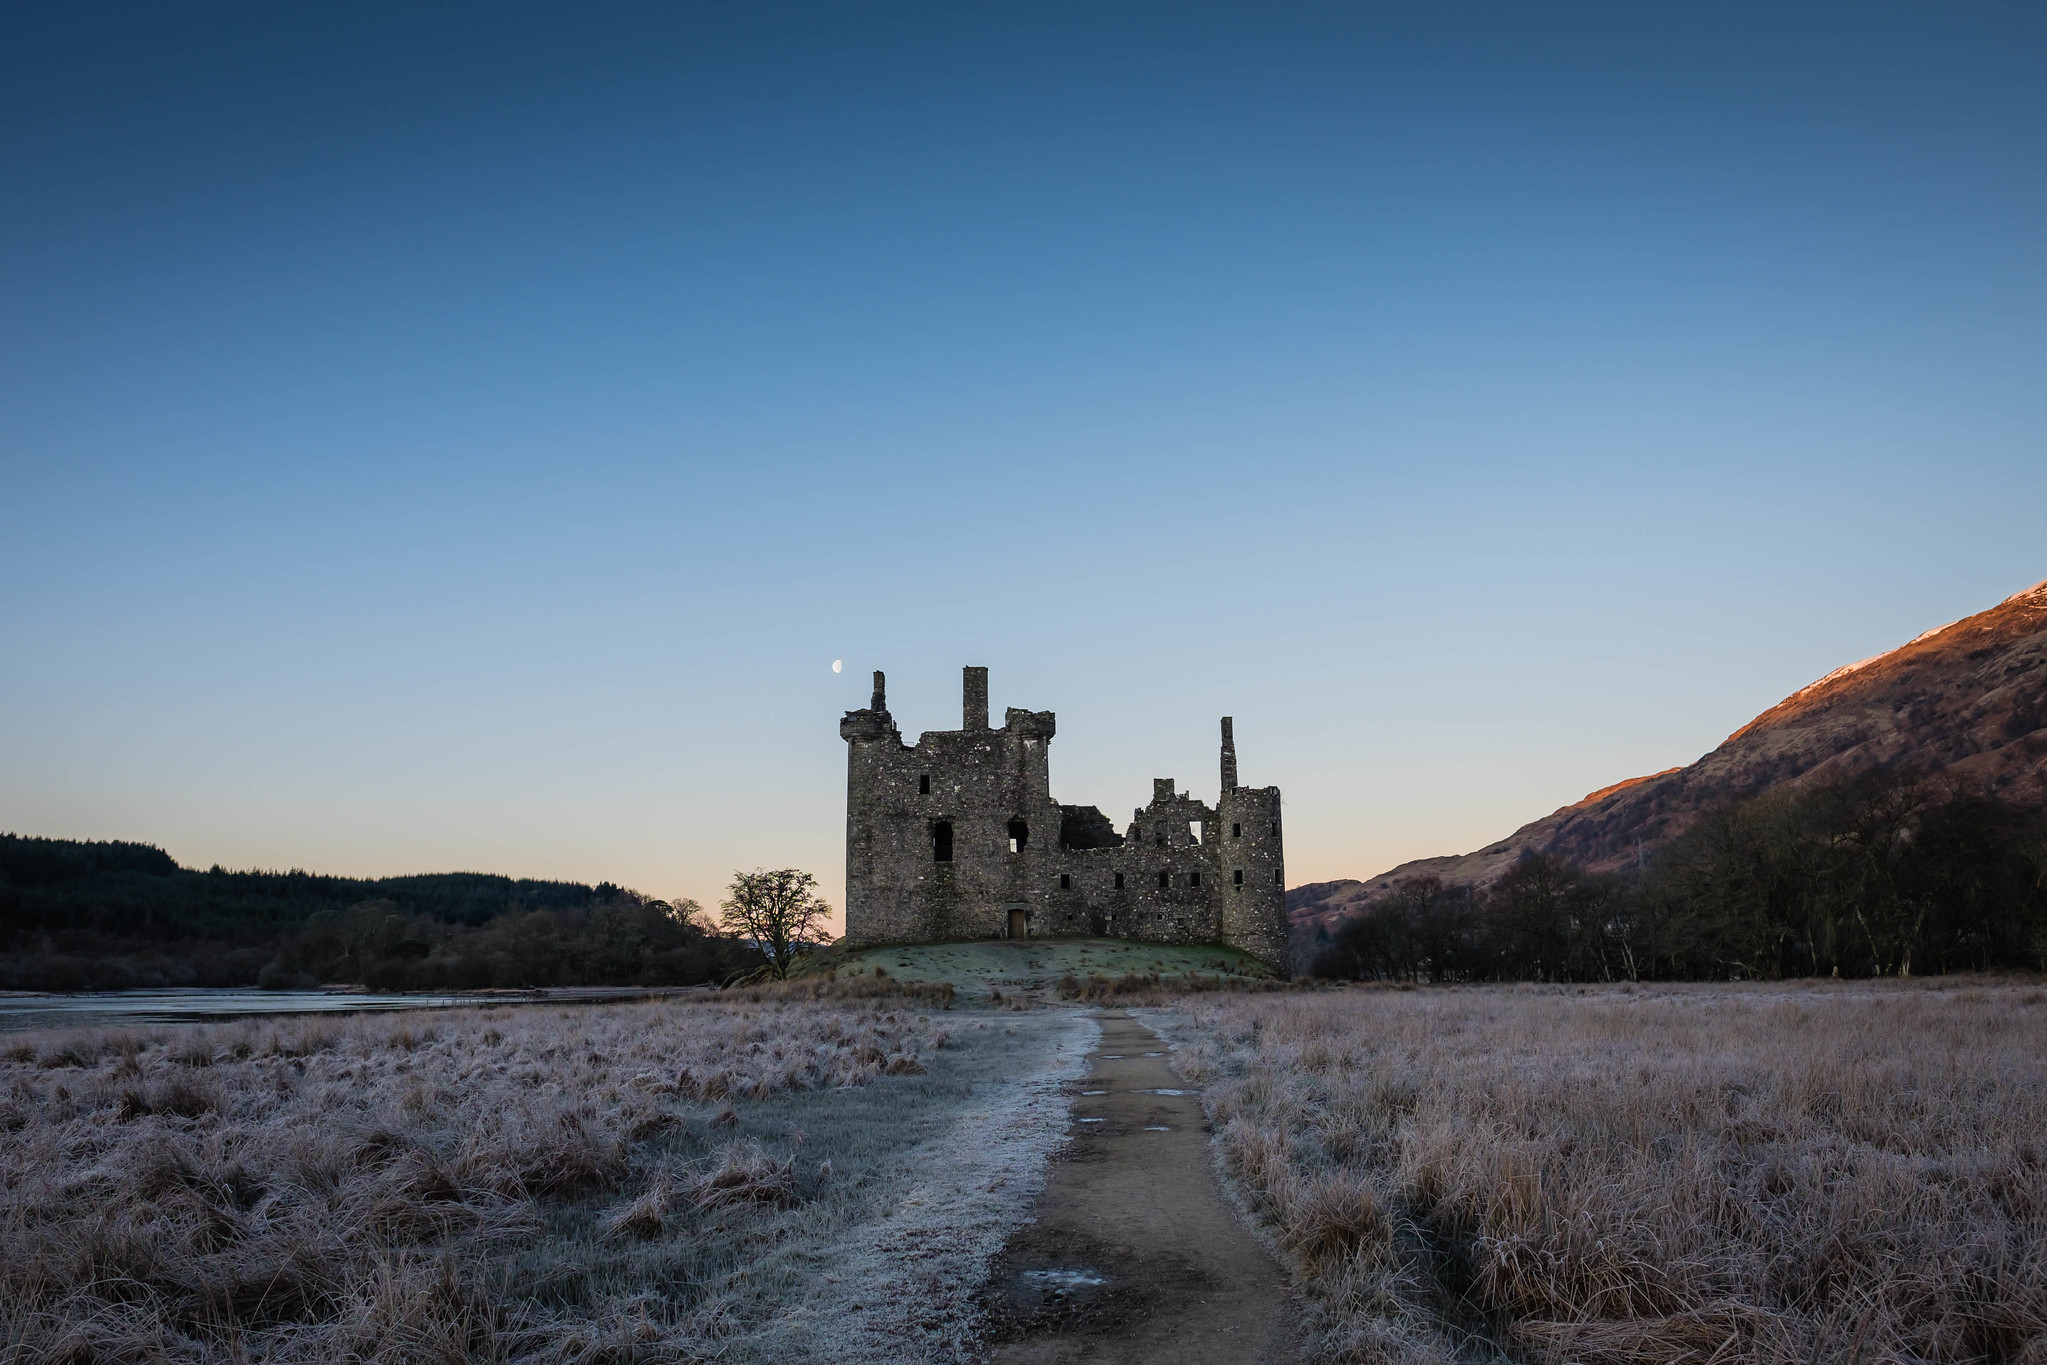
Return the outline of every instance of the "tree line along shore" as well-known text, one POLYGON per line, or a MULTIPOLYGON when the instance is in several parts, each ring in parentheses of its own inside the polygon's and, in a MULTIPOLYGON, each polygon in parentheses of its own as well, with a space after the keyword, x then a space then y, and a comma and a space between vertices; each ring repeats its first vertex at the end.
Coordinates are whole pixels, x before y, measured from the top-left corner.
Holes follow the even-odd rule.
POLYGON ((164 850, 138 843, 69 841, 0 834, 0 989, 69 991, 157 987, 303 986, 344 981, 379 990, 446 990, 584 985, 690 985, 727 979, 759 966, 760 956, 745 941, 723 934, 693 901, 668 902, 621 887, 461 873, 362 879, 306 873, 183 869, 164 850))
POLYGON ((1774 793, 1717 807, 1628 867, 1595 873, 1548 853, 1529 853, 1489 886, 1454 885, 1428 875, 1402 879, 1310 947, 1313 974, 1333 979, 1445 982, 1526 981, 1710 981, 1829 977, 1857 978, 2047 969, 2047 811, 2003 801, 1936 778, 1893 769, 1788 794, 1774 793))

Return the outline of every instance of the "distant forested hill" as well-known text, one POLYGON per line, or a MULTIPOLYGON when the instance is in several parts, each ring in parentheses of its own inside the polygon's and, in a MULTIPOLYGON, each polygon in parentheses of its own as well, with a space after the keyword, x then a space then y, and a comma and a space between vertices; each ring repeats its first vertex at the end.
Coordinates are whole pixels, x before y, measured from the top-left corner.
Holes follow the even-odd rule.
POLYGON ((612 885, 523 880, 478 873, 446 873, 365 880, 306 873, 185 869, 154 846, 122 842, 80 842, 0 834, 0 989, 98 989, 177 985, 292 985, 345 981, 386 989, 439 989, 581 984, 693 984, 745 966, 746 953, 695 917, 693 903, 669 904, 612 885))

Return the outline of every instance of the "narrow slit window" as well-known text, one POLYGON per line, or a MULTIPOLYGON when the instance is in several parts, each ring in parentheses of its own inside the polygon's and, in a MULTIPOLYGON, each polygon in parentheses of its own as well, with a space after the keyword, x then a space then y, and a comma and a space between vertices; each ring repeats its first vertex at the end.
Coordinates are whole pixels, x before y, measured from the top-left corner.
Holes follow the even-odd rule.
POLYGON ((1239 822, 1232 825, 1232 839, 1242 839, 1242 824, 1239 822))
POLYGON ((1071 881, 1070 874, 1060 874, 1059 881, 1059 886, 1061 890, 1067 890, 1071 889, 1071 881))
POLYGON ((1242 869, 1236 869, 1233 874, 1233 884, 1241 887, 1244 883, 1244 875, 1242 869))
POLYGON ((1008 822, 1009 851, 1013 854, 1020 853, 1027 844, 1029 833, 1027 823, 1019 818, 1008 822))
POLYGON ((1119 890, 1124 890, 1124 873, 1118 872, 1114 874, 1113 883, 1114 889, 1119 890))
POLYGON ((1272 837, 1278 837, 1280 830, 1278 820, 1270 821, 1270 833, 1272 837))
POLYGON ((1275 885, 1279 885, 1283 886, 1283 878, 1281 869, 1274 869, 1273 878, 1275 885))
POLYGON ((1158 874, 1158 884, 1161 889, 1169 888, 1170 884, 1170 872, 1166 870, 1161 870, 1158 874))
POLYGON ((930 778, 928 774, 920 775, 919 782, 919 793, 925 795, 930 794, 930 778))
POLYGON ((1192 887, 1197 887, 1201 885, 1201 874, 1197 871, 1189 873, 1189 885, 1192 887))
POLYGON ((1199 845, 1203 839, 1203 822, 1198 820, 1189 821, 1189 831, 1192 843, 1199 845))
POLYGON ((941 821, 932 823, 931 830, 934 862, 949 863, 953 861, 953 827, 950 821, 941 821))

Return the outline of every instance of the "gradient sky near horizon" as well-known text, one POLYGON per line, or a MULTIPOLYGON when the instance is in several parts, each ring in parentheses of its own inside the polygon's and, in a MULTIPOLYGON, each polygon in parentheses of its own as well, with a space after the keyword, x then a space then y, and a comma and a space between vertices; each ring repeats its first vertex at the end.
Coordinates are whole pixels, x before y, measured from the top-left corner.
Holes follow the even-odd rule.
POLYGON ((1688 762, 1801 684, 2039 582, 2047 563, 2047 16, 2030 5, 78 6, 11 7, 0 40, 0 830, 158 842, 181 861, 369 875, 458 868, 619 883, 714 904, 733 867, 803 865, 841 896, 845 756, 835 725, 882 667, 905 731, 957 726, 960 665, 990 666, 993 704, 1057 710, 1053 791, 1125 821, 1159 775, 1213 796, 1216 716, 1234 714, 1245 782, 1286 789, 1290 883, 1374 874, 1410 857, 1469 850, 1613 780, 1688 762))

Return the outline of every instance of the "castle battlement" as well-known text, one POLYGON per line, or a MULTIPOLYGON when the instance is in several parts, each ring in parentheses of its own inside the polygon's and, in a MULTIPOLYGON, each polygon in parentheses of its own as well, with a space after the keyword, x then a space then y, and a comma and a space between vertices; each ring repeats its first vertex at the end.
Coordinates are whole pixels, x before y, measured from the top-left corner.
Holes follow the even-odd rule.
POLYGON ((845 713, 839 729, 848 746, 846 939, 854 945, 1003 937, 1110 936, 1157 942, 1220 943, 1239 948, 1285 972, 1287 952, 1280 790, 1238 786, 1232 719, 1221 719, 1220 797, 1213 807, 1178 790, 1172 778, 1154 779, 1153 798, 1120 834, 1098 807, 1061 805, 1050 794, 1048 750, 1057 728, 1054 713, 1008 708, 1000 729, 989 726, 986 668, 963 670, 962 727, 953 731, 927 731, 907 745, 886 707, 885 677, 877 670, 870 707, 845 713))

